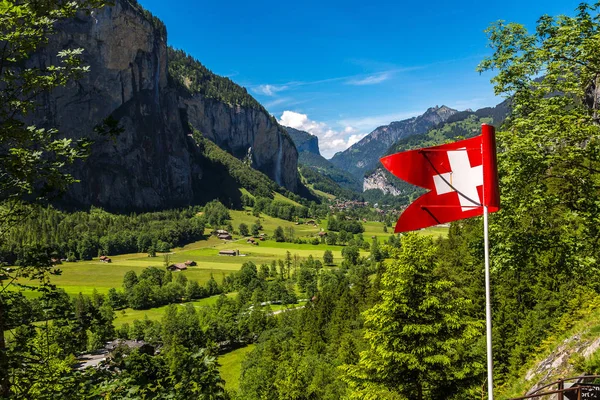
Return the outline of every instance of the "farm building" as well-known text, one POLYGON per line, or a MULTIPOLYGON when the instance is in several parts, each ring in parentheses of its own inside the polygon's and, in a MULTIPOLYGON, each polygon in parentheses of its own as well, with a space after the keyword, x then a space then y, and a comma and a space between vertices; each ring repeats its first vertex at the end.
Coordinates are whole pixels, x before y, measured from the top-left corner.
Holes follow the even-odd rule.
POLYGON ((323 231, 321 231, 320 233, 319 231, 319 236, 322 237, 327 235, 327 232, 323 231))
POLYGON ((222 240, 232 240, 232 236, 228 233, 220 233, 222 234, 218 234, 217 237, 222 240))
POLYGON ((175 263, 177 264, 172 264, 167 267, 168 270, 173 271, 180 271, 185 270, 187 269, 187 265, 184 263, 175 263))
POLYGON ((239 253, 238 251, 234 250, 220 250, 219 253, 219 255, 234 256, 238 255, 239 253))
POLYGON ((107 263, 111 263, 112 261, 109 257, 105 256, 100 256, 99 259, 102 262, 107 263))
POLYGON ((191 260, 187 260, 184 264, 187 266, 195 266, 198 264, 195 261, 191 260))

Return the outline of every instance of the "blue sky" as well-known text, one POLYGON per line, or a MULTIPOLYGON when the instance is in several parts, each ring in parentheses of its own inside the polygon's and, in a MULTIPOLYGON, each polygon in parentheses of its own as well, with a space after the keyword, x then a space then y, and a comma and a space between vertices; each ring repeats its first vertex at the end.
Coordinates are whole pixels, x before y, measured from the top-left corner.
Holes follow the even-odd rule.
POLYGON ((142 5, 166 23, 169 44, 194 56, 215 73, 226 76, 245 87, 282 123, 319 135, 321 151, 328 159, 336 152, 344 149, 379 126, 423 113, 428 107, 442 104, 459 109, 493 106, 503 100, 494 96, 489 74, 480 75, 474 71, 480 60, 490 53, 484 31, 492 21, 502 20, 521 23, 532 29, 540 15, 572 14, 581 0, 440 1, 311 1, 296 2, 276 1, 191 1, 139 0, 142 5))

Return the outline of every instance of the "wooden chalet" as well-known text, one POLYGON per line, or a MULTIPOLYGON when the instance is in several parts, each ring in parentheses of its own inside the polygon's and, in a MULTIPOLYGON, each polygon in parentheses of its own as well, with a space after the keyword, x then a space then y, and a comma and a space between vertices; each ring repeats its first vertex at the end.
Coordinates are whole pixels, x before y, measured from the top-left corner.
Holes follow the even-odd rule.
POLYGON ((239 254, 238 253, 236 250, 220 250, 219 253, 219 255, 231 256, 235 256, 239 254))
POLYGON ((185 270, 187 269, 187 265, 184 263, 175 263, 177 264, 172 264, 167 267, 168 270, 171 271, 180 271, 185 270))
POLYGON ((198 264, 194 261, 192 260, 188 260, 183 263, 187 266, 195 266, 198 264))

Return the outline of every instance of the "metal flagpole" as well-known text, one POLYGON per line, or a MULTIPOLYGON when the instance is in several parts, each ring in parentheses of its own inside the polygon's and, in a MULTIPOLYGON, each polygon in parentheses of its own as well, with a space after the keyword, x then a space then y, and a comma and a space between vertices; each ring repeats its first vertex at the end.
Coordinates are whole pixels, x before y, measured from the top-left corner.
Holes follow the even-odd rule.
POLYGON ((486 332, 487 354, 488 391, 488 399, 493 400, 493 370, 492 347, 492 330, 491 307, 490 280, 489 253, 488 222, 488 209, 487 205, 484 205, 484 211, 483 215, 484 219, 484 240, 485 262, 485 280, 486 302, 486 332))

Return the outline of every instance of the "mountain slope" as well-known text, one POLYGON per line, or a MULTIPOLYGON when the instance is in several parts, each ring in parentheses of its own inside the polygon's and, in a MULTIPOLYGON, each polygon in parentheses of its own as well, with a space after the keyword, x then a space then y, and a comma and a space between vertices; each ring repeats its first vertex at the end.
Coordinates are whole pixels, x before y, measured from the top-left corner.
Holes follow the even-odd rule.
POLYGON ((214 184, 207 177, 219 172, 211 169, 191 136, 193 130, 197 130, 220 147, 240 159, 250 155, 252 166, 292 192, 300 190, 295 146, 283 128, 245 90, 228 79, 216 76, 194 59, 167 47, 165 25, 133 1, 115 0, 113 4, 90 15, 80 14, 75 19, 59 23, 48 45, 33 57, 31 63, 37 65, 58 65, 57 53, 66 48, 84 48, 83 61, 91 70, 81 79, 42 97, 37 111, 27 122, 43 127, 57 127, 62 134, 71 139, 88 138, 93 140, 90 157, 76 166, 72 174, 81 182, 72 186, 64 201, 77 207, 93 205, 117 211, 136 211, 185 206, 199 202, 208 197, 217 197, 230 190, 214 184), (95 130, 109 116, 123 128, 123 132, 115 138, 106 137, 95 130))
POLYGON ((314 154, 320 156, 320 153, 318 141, 318 137, 311 134, 307 132, 299 130, 289 127, 285 127, 285 128, 295 144, 297 149, 300 154, 304 152, 314 154))
POLYGON ((430 108, 422 115, 401 121, 393 122, 388 125, 379 127, 361 140, 346 150, 335 154, 331 161, 336 167, 349 172, 357 178, 362 180, 364 173, 378 166, 379 158, 385 154, 389 147, 399 140, 412 135, 418 135, 426 133, 430 128, 446 120, 458 112, 445 106, 437 107, 430 108))
MULTIPOLYGON (((391 154, 411 149, 432 146, 465 138, 469 138, 480 134, 481 124, 486 123, 500 126, 509 113, 509 102, 505 101, 494 107, 488 107, 473 111, 465 111, 456 113, 443 122, 434 127, 422 135, 415 135, 406 137, 396 142, 383 155, 391 154)), ((390 193, 397 196, 407 196, 412 199, 424 191, 399 179, 381 167, 378 167, 364 175, 363 186, 363 191, 380 189, 384 195, 390 193)))
POLYGON ((288 133, 298 148, 299 154, 299 165, 303 178, 316 189, 337 196, 341 196, 347 198, 355 198, 361 190, 361 181, 347 172, 335 167, 332 163, 321 156, 318 144, 318 138, 310 133, 292 128, 286 127, 288 133))

